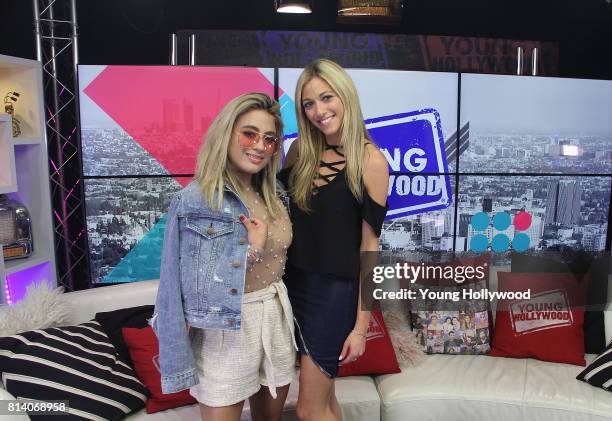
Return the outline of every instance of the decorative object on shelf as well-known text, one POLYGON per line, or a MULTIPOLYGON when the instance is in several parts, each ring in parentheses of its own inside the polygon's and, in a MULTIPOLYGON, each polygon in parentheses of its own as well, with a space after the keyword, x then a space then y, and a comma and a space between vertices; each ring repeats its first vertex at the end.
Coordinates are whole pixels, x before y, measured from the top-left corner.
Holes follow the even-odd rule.
POLYGON ((29 257, 33 252, 32 226, 31 225, 30 215, 26 207, 18 201, 9 199, 6 195, 0 195, 0 244, 2 244, 3 254, 5 261, 16 259, 29 257))
POLYGON ((11 115, 12 119, 12 127, 13 137, 18 137, 21 133, 21 124, 19 120, 15 116, 15 112, 13 104, 17 101, 20 96, 19 92, 9 92, 5 95, 4 99, 5 113, 11 115))
POLYGON ((338 14, 337 22, 344 23, 362 23, 385 24, 399 24, 401 20, 402 10, 403 4, 402 0, 338 0, 337 6, 338 14))

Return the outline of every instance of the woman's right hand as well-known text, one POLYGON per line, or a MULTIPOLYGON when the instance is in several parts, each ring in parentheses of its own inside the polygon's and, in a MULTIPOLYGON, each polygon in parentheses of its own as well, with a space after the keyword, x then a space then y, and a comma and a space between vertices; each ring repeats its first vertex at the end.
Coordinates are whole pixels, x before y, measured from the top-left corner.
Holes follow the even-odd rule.
POLYGON ((240 220, 245 226, 247 230, 247 235, 248 241, 251 247, 255 247, 259 248, 262 253, 265 249, 268 235, 268 225, 264 222, 257 218, 250 218, 242 214, 240 216, 240 220))

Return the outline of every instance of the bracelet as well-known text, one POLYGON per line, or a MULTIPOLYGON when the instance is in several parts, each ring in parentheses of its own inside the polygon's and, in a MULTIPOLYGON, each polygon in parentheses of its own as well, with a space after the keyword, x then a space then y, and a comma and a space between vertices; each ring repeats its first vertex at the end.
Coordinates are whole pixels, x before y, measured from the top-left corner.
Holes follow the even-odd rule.
POLYGON ((354 333, 364 338, 367 338, 366 335, 359 332, 355 330, 352 330, 352 333, 354 333))
POLYGON ((250 265, 263 262, 263 254, 261 250, 257 247, 255 246, 251 246, 249 243, 247 250, 247 263, 250 265))

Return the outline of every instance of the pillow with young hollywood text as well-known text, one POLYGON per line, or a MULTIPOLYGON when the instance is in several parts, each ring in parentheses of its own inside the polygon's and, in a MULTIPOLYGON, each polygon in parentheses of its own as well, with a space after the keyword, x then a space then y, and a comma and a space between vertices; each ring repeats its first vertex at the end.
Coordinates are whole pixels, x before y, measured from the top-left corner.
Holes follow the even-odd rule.
POLYGON ((389 374, 402 372, 399 367, 394 349, 381 312, 375 309, 371 314, 369 326, 366 336, 366 349, 364 354, 359 358, 356 361, 341 365, 338 372, 338 377, 361 375, 389 374))
POLYGON ((519 358, 532 358, 547 361, 585 366, 583 329, 585 285, 578 281, 574 275, 562 273, 520 273, 498 272, 499 292, 508 294, 507 298, 498 300, 494 335, 491 356, 519 358))
POLYGON ((606 347, 604 317, 603 309, 607 303, 608 289, 608 275, 610 271, 610 260, 609 253, 600 253, 576 251, 541 253, 535 255, 522 253, 513 253, 511 257, 511 272, 541 272, 570 273, 587 281, 584 321, 583 326, 585 353, 598 354, 606 347), (589 275, 583 278, 585 274, 589 275))

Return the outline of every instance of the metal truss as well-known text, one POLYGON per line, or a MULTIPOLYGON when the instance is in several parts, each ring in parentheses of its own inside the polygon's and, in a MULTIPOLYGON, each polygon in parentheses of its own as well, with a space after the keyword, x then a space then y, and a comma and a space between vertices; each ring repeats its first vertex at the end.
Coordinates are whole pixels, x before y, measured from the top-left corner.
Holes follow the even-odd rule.
POLYGON ((78 56, 76 10, 75 0, 33 0, 34 10, 34 23, 36 35, 37 57, 42 64, 45 107, 45 116, 49 159, 50 179, 58 279, 58 283, 68 291, 90 288, 87 243, 80 137, 78 126, 78 97, 77 70, 78 56))

